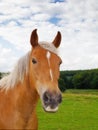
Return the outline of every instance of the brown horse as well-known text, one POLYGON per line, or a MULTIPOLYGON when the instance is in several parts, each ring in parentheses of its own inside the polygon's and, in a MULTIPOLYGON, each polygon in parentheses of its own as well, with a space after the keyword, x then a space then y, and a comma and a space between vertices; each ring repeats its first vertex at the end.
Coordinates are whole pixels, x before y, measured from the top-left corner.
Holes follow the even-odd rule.
POLYGON ((36 113, 36 107, 39 97, 40 97, 44 110, 48 112, 55 112, 58 110, 58 106, 62 99, 61 93, 58 87, 59 69, 59 67, 62 61, 61 60, 59 56, 58 57, 57 48, 59 47, 61 40, 61 34, 59 31, 51 44, 44 42, 43 42, 39 44, 38 41, 37 29, 36 29, 32 32, 30 42, 32 47, 31 51, 27 53, 24 57, 20 58, 13 71, 7 76, 0 80, 0 129, 18 129, 16 130, 23 129, 29 129, 36 130, 38 129, 38 125, 36 113))

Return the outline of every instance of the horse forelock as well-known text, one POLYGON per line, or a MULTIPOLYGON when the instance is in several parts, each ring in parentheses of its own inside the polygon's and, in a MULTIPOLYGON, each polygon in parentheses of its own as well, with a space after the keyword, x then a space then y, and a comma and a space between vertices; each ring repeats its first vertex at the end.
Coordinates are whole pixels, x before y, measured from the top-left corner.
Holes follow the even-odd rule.
POLYGON ((45 42, 40 42, 40 46, 45 49, 51 52, 56 54, 57 55, 58 55, 58 51, 56 47, 51 43, 45 42))

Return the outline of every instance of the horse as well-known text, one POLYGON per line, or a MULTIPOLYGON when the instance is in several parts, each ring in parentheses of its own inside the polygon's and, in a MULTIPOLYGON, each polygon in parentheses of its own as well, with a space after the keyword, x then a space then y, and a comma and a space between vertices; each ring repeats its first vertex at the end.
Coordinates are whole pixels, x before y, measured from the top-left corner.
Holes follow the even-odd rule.
POLYGON ((20 130, 18 129, 25 130, 23 129, 34 130, 38 130, 38 121, 36 111, 37 104, 39 99, 41 100, 43 109, 47 112, 51 112, 53 113, 57 111, 60 103, 62 102, 62 95, 60 90, 58 86, 58 81, 60 73, 59 71, 59 67, 62 62, 61 58, 59 57, 57 49, 59 46, 61 42, 61 35, 60 31, 58 31, 52 43, 44 42, 39 42, 38 38, 37 29, 36 29, 32 31, 30 39, 31 49, 29 52, 19 59, 16 65, 10 74, 6 76, 0 80, 0 129, 13 129, 20 130))

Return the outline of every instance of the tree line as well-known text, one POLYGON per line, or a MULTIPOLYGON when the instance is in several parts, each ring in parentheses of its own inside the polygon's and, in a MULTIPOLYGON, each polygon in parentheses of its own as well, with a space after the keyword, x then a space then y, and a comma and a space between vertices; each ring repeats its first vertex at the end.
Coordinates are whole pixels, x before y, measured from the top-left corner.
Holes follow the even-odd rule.
MULTIPOLYGON (((98 89, 98 69, 93 69, 91 70, 83 70, 67 71, 61 71, 60 74, 59 83, 59 87, 63 93, 66 89, 98 89)), ((0 73, 0 79, 5 75, 9 73, 0 73)))
POLYGON ((98 69, 93 69, 91 70, 84 70, 68 71, 61 71, 60 74, 59 82, 59 86, 62 92, 63 90, 63 92, 67 89, 98 89, 98 69))
POLYGON ((9 72, 5 73, 6 72, 0 72, 0 79, 9 74, 9 72))

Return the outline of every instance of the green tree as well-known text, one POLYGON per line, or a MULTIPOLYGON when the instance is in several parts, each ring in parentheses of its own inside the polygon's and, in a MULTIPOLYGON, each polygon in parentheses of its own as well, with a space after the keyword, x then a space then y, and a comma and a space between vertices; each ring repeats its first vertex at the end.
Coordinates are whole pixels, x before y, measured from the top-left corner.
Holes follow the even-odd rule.
POLYGON ((2 73, 0 71, 0 80, 2 77, 2 73))
POLYGON ((91 81, 90 82, 90 87, 93 89, 98 89, 98 74, 94 74, 94 76, 93 76, 91 81))
POLYGON ((66 90, 65 84, 63 79, 61 78, 59 78, 59 82, 58 80, 60 90, 63 92, 66 90))
POLYGON ((90 74, 87 72, 79 72, 81 73, 77 73, 74 77, 73 75, 73 80, 72 80, 74 87, 74 88, 81 89, 88 89, 90 86, 90 82, 89 84, 90 80, 90 74))

